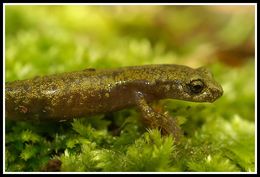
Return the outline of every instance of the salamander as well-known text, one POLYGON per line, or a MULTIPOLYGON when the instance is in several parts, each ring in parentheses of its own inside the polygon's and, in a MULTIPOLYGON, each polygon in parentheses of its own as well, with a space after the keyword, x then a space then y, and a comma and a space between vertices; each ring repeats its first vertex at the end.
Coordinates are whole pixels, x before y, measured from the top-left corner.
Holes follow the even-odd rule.
POLYGON ((215 81, 211 73, 206 68, 202 67, 195 69, 183 65, 167 64, 158 64, 155 65, 131 66, 127 67, 104 69, 99 69, 89 68, 84 70, 51 75, 47 76, 37 77, 31 79, 8 82, 5 83, 5 108, 6 118, 17 120, 39 119, 66 120, 78 117, 116 111, 134 106, 140 111, 144 120, 149 127, 160 127, 166 135, 175 127, 170 125, 174 123, 172 118, 170 119, 166 115, 156 112, 149 103, 162 99, 168 98, 196 102, 213 102, 223 94, 223 90, 220 84, 215 81))

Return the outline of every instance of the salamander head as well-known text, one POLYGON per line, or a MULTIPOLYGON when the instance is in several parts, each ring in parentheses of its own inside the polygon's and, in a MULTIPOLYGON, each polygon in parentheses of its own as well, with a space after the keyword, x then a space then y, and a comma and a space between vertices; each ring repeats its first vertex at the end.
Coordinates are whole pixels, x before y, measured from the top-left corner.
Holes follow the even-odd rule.
POLYGON ((173 79, 172 77, 171 89, 167 91, 166 97, 176 99, 189 101, 196 102, 213 102, 217 99, 223 95, 223 90, 220 84, 217 83, 210 72, 205 68, 201 67, 196 69, 194 69, 187 67, 183 67, 180 71, 176 71, 179 73, 175 75, 173 79), (175 76, 177 75, 178 77, 175 76))
POLYGON ((203 67, 201 67, 197 69, 196 68, 193 74, 186 82, 184 86, 185 89, 183 90, 185 93, 186 97, 189 101, 200 102, 213 102, 217 99, 223 95, 223 90, 220 84, 215 81, 210 71, 203 67))

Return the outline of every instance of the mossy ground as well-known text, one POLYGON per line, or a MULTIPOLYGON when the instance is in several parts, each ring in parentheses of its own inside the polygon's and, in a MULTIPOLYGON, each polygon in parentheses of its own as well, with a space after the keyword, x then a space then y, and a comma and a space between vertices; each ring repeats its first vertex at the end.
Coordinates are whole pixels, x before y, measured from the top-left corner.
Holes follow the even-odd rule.
POLYGON ((88 116, 65 122, 45 122, 5 121, 5 172, 28 171, 82 171, 86 172, 137 171, 184 172, 255 172, 255 79, 254 46, 254 12, 252 8, 246 6, 242 7, 162 6, 127 6, 123 7, 103 6, 5 6, 5 80, 9 81, 29 78, 39 75, 44 75, 84 69, 90 67, 101 68, 160 63, 174 63, 187 65, 194 67, 205 65, 210 69, 219 83, 223 86, 224 94, 220 99, 213 103, 194 103, 175 100, 163 100, 153 105, 159 109, 163 108, 168 111, 170 115, 177 119, 185 135, 179 143, 174 142, 171 137, 162 137, 158 130, 147 130, 140 122, 140 114, 133 108, 127 109, 104 115, 88 116))

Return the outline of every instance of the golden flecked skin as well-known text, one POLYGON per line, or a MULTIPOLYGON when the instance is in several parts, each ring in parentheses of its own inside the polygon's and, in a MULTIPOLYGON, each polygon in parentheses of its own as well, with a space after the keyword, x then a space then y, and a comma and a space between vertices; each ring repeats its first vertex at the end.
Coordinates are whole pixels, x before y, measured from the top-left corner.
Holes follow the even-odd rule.
POLYGON ((21 119, 45 119, 62 120, 89 115, 114 111, 136 105, 137 101, 134 96, 136 92, 142 93, 148 103, 159 99, 170 98, 198 102, 213 102, 223 94, 221 86, 215 81, 210 73, 204 68, 193 69, 189 67, 180 65, 146 65, 144 66, 136 66, 113 69, 87 69, 82 71, 59 74, 19 81, 9 82, 5 83, 5 109, 7 118, 18 120, 21 119), (191 90, 189 85, 192 80, 199 80, 203 82, 204 86, 202 92, 194 94, 191 90))

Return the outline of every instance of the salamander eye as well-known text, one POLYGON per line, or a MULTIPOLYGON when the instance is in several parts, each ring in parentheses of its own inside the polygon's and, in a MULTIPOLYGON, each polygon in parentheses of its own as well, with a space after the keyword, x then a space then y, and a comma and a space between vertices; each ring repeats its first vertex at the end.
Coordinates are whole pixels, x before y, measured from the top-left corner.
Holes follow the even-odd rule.
POLYGON ((203 89, 204 87, 204 83, 200 80, 194 80, 189 83, 189 87, 192 93, 196 94, 200 93, 203 89))

